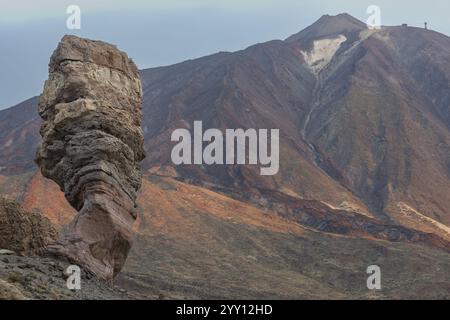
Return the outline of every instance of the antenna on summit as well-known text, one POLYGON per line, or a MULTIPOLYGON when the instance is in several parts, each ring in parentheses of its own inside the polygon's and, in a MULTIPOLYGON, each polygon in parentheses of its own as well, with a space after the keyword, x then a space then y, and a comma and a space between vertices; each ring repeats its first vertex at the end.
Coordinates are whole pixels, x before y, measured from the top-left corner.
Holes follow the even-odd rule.
POLYGON ((428 23, 426 22, 425 21, 424 26, 425 30, 428 30, 428 23))

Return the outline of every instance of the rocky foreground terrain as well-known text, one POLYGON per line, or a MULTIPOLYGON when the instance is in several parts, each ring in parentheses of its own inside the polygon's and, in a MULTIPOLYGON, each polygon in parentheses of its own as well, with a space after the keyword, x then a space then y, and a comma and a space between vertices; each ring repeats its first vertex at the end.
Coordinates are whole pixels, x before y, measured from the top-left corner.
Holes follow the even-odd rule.
POLYGON ((142 113, 141 109, 142 89, 137 67, 127 55, 108 43, 84 39, 74 36, 65 36, 58 45, 50 59, 49 76, 39 101, 39 113, 43 121, 40 132, 43 140, 38 149, 36 160, 44 176, 56 182, 64 192, 67 200, 78 212, 69 225, 65 228, 57 242, 46 247, 46 251, 56 256, 66 257, 94 273, 98 277, 109 281, 121 270, 126 260, 133 237, 132 227, 136 219, 136 199, 142 176, 139 163, 144 158, 143 137, 141 126, 142 113))
MULTIPOLYGON (((143 180, 137 199, 136 240, 122 271, 114 283, 136 297, 189 298, 413 298, 450 299, 450 196, 450 119, 449 115, 450 63, 450 38, 434 31, 411 27, 384 27, 379 30, 367 30, 363 23, 346 14, 335 16, 324 16, 311 26, 287 39, 258 44, 237 52, 224 52, 170 66, 140 70, 143 92, 143 129, 147 158, 142 162, 143 180), (272 177, 261 177, 258 166, 174 166, 170 159, 170 134, 176 128, 192 129, 193 120, 202 120, 204 128, 280 128, 280 173, 272 177), (383 290, 369 291, 366 286, 366 267, 373 264, 381 266, 383 290)), ((0 112, 0 192, 17 200, 27 212, 39 208, 57 230, 64 228, 76 212, 67 202, 58 186, 40 174, 34 162, 35 151, 40 142, 39 131, 41 121, 37 112, 37 97, 0 112)))
POLYGON ((0 300, 7 299, 122 299, 139 298, 139 296, 129 294, 123 289, 117 287, 110 282, 100 281, 91 273, 83 270, 81 276, 82 290, 69 290, 66 284, 68 276, 66 271, 70 263, 49 257, 42 257, 42 248, 56 240, 57 232, 52 226, 48 219, 42 216, 40 212, 28 212, 12 199, 2 197, 0 203, 0 300))
POLYGON ((146 214, 142 216, 135 245, 123 271, 113 283, 101 281, 90 273, 83 272, 80 291, 67 290, 65 271, 69 263, 45 257, 17 255, 11 252, 0 251, 0 299, 220 299, 233 297, 263 299, 340 299, 357 298, 370 299, 387 298, 391 299, 418 298, 442 299, 447 298, 450 287, 448 253, 422 245, 371 240, 355 237, 341 237, 320 233, 266 213, 247 205, 204 189, 187 185, 165 178, 152 178, 153 184, 146 190, 158 196, 154 209, 155 214, 150 217, 146 214), (368 291, 366 287, 366 267, 373 262, 383 267, 383 291, 368 291), (225 207, 208 210, 209 205, 218 201, 225 207), (171 201, 173 193, 178 193, 177 200, 171 201), (181 203, 185 206, 185 210, 176 209, 181 203), (151 231, 147 223, 151 224, 156 231, 151 231))

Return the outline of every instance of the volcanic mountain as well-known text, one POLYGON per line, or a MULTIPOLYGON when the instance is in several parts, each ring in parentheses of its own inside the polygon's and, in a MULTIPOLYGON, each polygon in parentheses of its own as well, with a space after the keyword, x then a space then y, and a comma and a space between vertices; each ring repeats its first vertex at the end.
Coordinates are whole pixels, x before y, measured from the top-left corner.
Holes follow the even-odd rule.
MULTIPOLYGON (((237 52, 223 52, 170 66, 140 70, 145 100, 143 127, 147 157, 142 164, 145 178, 139 200, 141 213, 136 226, 138 239, 120 281, 133 290, 176 298, 210 298, 425 297, 448 297, 450 262, 450 89, 450 38, 434 31, 411 27, 384 27, 373 30, 346 13, 335 16, 324 16, 308 28, 286 39, 257 44, 237 52), (273 176, 261 176, 257 165, 173 165, 171 161, 171 133, 178 128, 192 129, 195 120, 202 120, 204 128, 280 129, 280 172, 273 176), (372 264, 380 265, 385 281, 382 292, 369 292, 366 287, 366 267, 372 264)), ((33 161, 39 139, 36 97, 0 112, 0 192, 15 196, 27 209, 39 208, 59 227, 74 213, 56 186, 38 173, 33 161)))

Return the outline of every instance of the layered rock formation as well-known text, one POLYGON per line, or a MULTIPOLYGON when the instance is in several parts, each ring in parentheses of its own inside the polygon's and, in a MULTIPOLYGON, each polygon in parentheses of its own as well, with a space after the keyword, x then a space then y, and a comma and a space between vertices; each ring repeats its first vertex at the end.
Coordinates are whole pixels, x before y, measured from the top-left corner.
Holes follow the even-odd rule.
POLYGON ((26 211, 15 201, 7 197, 0 197, 0 249, 4 249, 11 250, 18 254, 31 255, 36 253, 50 243, 55 241, 57 237, 57 232, 51 224, 49 220, 37 211, 26 211))
POLYGON ((50 253, 63 256, 91 271, 101 278, 108 279, 114 277, 124 264, 132 241, 132 225, 136 218, 135 207, 136 194, 141 184, 141 175, 139 163, 145 156, 143 146, 143 135, 140 127, 142 115, 141 110, 142 89, 137 67, 128 56, 112 45, 102 42, 83 39, 73 36, 64 36, 51 58, 49 66, 49 76, 39 101, 39 114, 44 121, 41 128, 42 143, 38 150, 36 161, 44 176, 55 181, 65 193, 65 197, 78 213, 57 244, 47 248, 50 253))

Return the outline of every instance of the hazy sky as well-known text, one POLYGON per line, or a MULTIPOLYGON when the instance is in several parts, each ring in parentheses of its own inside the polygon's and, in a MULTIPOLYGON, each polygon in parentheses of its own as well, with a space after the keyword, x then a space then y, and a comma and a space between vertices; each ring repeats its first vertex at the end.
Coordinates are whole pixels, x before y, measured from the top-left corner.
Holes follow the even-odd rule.
POLYGON ((47 77, 47 67, 50 55, 64 34, 72 34, 113 43, 130 55, 141 69, 151 67, 171 64, 221 51, 235 51, 256 43, 276 39, 283 39, 311 24, 323 14, 349 13, 363 21, 367 20, 366 8, 373 3, 381 7, 382 23, 386 25, 397 25, 404 22, 422 27, 424 21, 428 21, 429 27, 450 36, 450 25, 449 20, 450 3, 445 0, 305 0, 141 0, 0 0, 0 109, 12 106, 32 96, 40 94, 44 81, 47 77), (69 30, 66 26, 67 15, 66 10, 71 3, 81 7, 81 30, 69 30))

